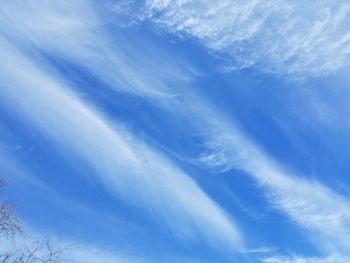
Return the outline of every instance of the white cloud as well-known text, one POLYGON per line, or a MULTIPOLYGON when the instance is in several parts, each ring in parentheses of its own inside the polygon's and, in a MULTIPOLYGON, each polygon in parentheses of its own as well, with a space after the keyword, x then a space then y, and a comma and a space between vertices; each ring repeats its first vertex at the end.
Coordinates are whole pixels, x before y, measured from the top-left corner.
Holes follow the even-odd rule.
MULTIPOLYGON (((1 173, 0 178, 8 183, 10 192, 13 188, 18 196, 25 196, 30 198, 21 201, 21 208, 28 209, 34 207, 35 210, 39 205, 33 203, 31 199, 49 202, 51 211, 47 211, 50 219, 52 210, 57 215, 66 216, 68 213, 73 218, 83 219, 84 223, 89 222, 93 222, 94 226, 102 227, 108 230, 110 233, 117 232, 120 239, 124 244, 130 235, 134 236, 141 233, 146 230, 141 225, 137 226, 128 221, 119 217, 118 211, 112 211, 104 212, 99 209, 92 208, 88 203, 84 203, 76 200, 70 196, 62 196, 51 186, 49 181, 45 181, 38 176, 36 172, 29 170, 25 163, 20 162, 10 147, 0 147, 0 169, 1 173)), ((32 229, 29 223, 24 222, 26 230, 32 229)), ((52 172, 48 169, 44 171, 49 174, 52 172)), ((43 229, 38 229, 38 231, 43 231, 43 229)), ((36 231, 27 231, 31 233, 36 231)))
POLYGON ((174 233, 180 236, 188 238, 204 237, 208 242, 225 244, 230 247, 239 245, 241 237, 235 225, 216 203, 209 198, 192 179, 168 160, 161 154, 135 138, 126 130, 120 126, 116 127, 84 103, 67 88, 65 83, 50 70, 46 64, 42 64, 16 50, 6 40, 0 40, 1 49, 7 51, 0 54, 0 59, 4 62, 0 65, 1 75, 1 94, 0 99, 21 118, 37 128, 51 138, 65 154, 72 154, 85 161, 94 168, 105 186, 114 194, 123 198, 128 202, 150 211, 153 215, 173 229, 174 233))
MULTIPOLYGON (((1 99, 24 118, 28 119, 49 136, 66 152, 72 152, 92 165, 110 191, 138 205, 149 207, 181 235, 193 235, 197 231, 204 234, 209 240, 213 237, 233 243, 240 242, 238 231, 221 209, 185 174, 162 155, 136 139, 121 127, 116 127, 76 97, 52 71, 36 64, 13 49, 10 44, 2 40, 1 47, 8 52, 0 54, 2 62, 1 99)), ((300 2, 274 1, 251 1, 247 3, 228 1, 147 1, 145 15, 173 32, 188 34, 197 38, 211 49, 232 56, 234 66, 243 67, 254 65, 260 69, 281 73, 304 73, 319 74, 333 72, 347 65, 349 34, 345 22, 349 20, 347 5, 331 4, 330 0, 311 4, 304 10, 300 2), (312 17, 305 16, 315 10, 312 17), (328 13, 325 19, 320 16, 328 13)), ((266 154, 252 141, 218 112, 205 103, 199 103, 188 93, 175 112, 185 114, 197 122, 192 122, 207 140, 207 150, 198 159, 210 167, 226 170, 236 167, 245 171, 266 188, 270 202, 301 226, 328 238, 314 241, 321 246, 332 248, 348 248, 350 217, 349 201, 326 187, 293 174, 266 154)), ((151 71, 141 71, 139 75, 132 65, 128 65, 129 58, 124 60, 125 53, 111 47, 112 40, 96 29, 99 19, 90 21, 85 18, 95 18, 95 14, 83 15, 81 10, 92 12, 82 1, 62 5, 57 1, 41 1, 42 7, 26 0, 1 3, 1 27, 8 39, 23 48, 29 47, 22 44, 28 42, 46 51, 80 63, 116 88, 140 95, 161 98, 176 94, 166 84, 186 71, 180 68, 153 64, 151 71), (31 9, 28 13, 12 3, 26 3, 31 9), (155 82, 151 81, 156 74, 162 78, 155 82), (68 7, 62 12, 60 8, 68 7)))
MULTIPOLYGON (((320 262, 332 263, 345 262, 350 248, 350 200, 324 185, 293 172, 281 164, 262 150, 257 143, 252 140, 239 128, 237 123, 231 118, 226 117, 224 113, 218 110, 200 96, 189 91, 185 92, 185 99, 180 100, 181 107, 177 104, 171 109, 177 113, 181 120, 187 123, 186 126, 204 139, 205 144, 200 147, 205 149, 199 155, 197 160, 199 164, 221 172, 236 169, 242 170, 253 178, 265 192, 268 201, 274 208, 278 210, 299 226, 311 243, 323 253, 326 257, 314 258, 305 258, 301 257, 295 258, 271 257, 265 262, 274 263, 288 263, 320 262)), ((248 249, 241 252, 250 253, 248 249)))
MULTIPOLYGON (((85 263, 105 262, 108 263, 125 263, 150 262, 147 260, 138 258, 137 256, 131 257, 133 256, 123 254, 119 252, 113 252, 94 247, 90 245, 72 245, 75 247, 69 251, 64 255, 64 259, 70 261, 80 263, 78 262, 85 263)), ((70 243, 75 244, 74 241, 70 243)))
POLYGON ((88 0, 77 0, 66 2, 55 0, 40 0, 36 1, 24 0, 16 0, 12 1, 2 1, 0 5, 0 28, 4 36, 11 40, 14 44, 26 50, 42 52, 51 56, 55 59, 60 59, 82 67, 113 89, 150 98, 167 99, 171 98, 175 95, 170 93, 167 86, 176 81, 180 82, 187 81, 189 72, 195 73, 190 67, 172 58, 172 60, 161 50, 154 51, 146 39, 128 37, 115 31, 111 32, 106 25, 108 18, 103 10, 104 5, 98 6, 88 0), (167 60, 167 67, 163 64, 155 63, 156 62, 167 60))
POLYGON ((193 129, 197 130, 206 143, 203 147, 207 148, 199 156, 198 160, 200 164, 222 171, 233 169, 238 169, 242 170, 252 177, 265 191, 268 200, 271 204, 303 229, 311 233, 310 240, 319 248, 330 253, 334 251, 345 251, 349 249, 350 233, 350 201, 326 186, 294 173, 279 163, 267 154, 253 141, 249 138, 238 128, 236 123, 225 117, 224 113, 218 111, 209 103, 202 100, 199 96, 188 93, 188 100, 181 108, 182 112, 176 108, 177 112, 182 114, 191 120, 189 125, 193 129))
POLYGON ((141 19, 149 19, 170 32, 195 38, 211 50, 228 58, 230 66, 234 68, 243 68, 253 66, 263 71, 285 74, 309 74, 318 75, 332 73, 344 67, 349 67, 350 49, 350 4, 346 1, 328 1, 318 0, 307 4, 303 1, 275 0, 257 0, 251 1, 229 0, 145 0, 144 9, 141 19))
POLYGON ((331 255, 333 256, 323 257, 305 257, 301 256, 283 257, 276 257, 278 256, 263 259, 263 263, 340 263, 349 262, 350 258, 348 256, 336 255, 331 255))

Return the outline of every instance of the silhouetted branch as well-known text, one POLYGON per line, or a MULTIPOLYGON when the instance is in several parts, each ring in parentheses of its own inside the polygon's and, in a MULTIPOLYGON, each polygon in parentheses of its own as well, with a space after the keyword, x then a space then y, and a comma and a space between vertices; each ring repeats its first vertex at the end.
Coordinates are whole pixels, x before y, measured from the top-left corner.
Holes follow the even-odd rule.
POLYGON ((1 251, 2 247, 0 250, 0 263, 49 263, 60 262, 61 255, 68 249, 61 246, 59 242, 53 242, 48 238, 41 240, 29 241, 25 238, 19 221, 15 215, 13 208, 11 205, 2 200, 3 191, 7 184, 4 180, 0 180, 0 238, 7 240, 13 246, 7 251, 1 251))
POLYGON ((13 206, 12 206, 1 199, 3 192, 3 190, 7 185, 6 181, 0 180, 0 231, 0 237, 12 238, 17 235, 22 233, 22 229, 21 228, 18 220, 13 211, 13 206))

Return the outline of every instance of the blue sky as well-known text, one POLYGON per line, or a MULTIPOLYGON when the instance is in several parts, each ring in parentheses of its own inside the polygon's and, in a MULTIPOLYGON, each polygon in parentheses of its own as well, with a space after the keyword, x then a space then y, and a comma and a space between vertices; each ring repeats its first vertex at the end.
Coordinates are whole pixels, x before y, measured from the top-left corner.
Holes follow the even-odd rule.
POLYGON ((112 1, 5 0, 0 3, 0 175, 10 182, 9 198, 18 203, 18 212, 28 231, 34 235, 46 233, 76 247, 64 256, 73 262, 189 262, 336 263, 350 262, 350 183, 348 178, 350 131, 349 113, 350 6, 347 1, 320 1, 255 0, 249 1, 227 0, 130 0, 112 1))

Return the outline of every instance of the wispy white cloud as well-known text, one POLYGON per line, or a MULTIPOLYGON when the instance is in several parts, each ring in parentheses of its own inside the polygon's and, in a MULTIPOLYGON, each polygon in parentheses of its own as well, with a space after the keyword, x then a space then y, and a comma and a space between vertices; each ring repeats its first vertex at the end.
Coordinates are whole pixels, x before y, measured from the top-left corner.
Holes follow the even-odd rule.
POLYGON ((66 2, 55 0, 51 1, 45 0, 34 1, 24 0, 17 0, 13 1, 5 1, 0 4, 0 27, 3 35, 10 39, 17 45, 27 50, 34 49, 73 64, 84 68, 115 90, 126 92, 151 98, 168 99, 175 95, 170 93, 167 86, 176 81, 182 82, 187 80, 190 72, 194 73, 192 68, 178 61, 174 58, 170 59, 166 53, 160 50, 154 51, 147 40, 128 38, 115 30, 111 33, 108 26, 108 18, 103 10, 104 5, 98 6, 91 1, 77 0, 66 2), (166 60, 168 66, 171 62, 171 67, 165 67, 165 64, 153 63, 153 61, 162 61, 166 60))
MULTIPOLYGON (((237 229, 221 209, 182 171, 157 151, 137 140, 125 129, 115 126, 67 89, 66 84, 44 63, 37 57, 36 62, 15 49, 13 45, 25 49, 35 47, 81 64, 115 88, 140 95, 161 98, 176 94, 167 84, 190 69, 182 70, 181 66, 169 67, 153 64, 150 71, 133 64, 124 55, 129 52, 138 57, 133 51, 110 47, 113 40, 96 28, 101 21, 84 1, 75 1, 68 5, 53 1, 41 1, 38 5, 28 1, 14 1, 1 4, 1 28, 10 42, 1 39, 1 48, 8 52, 0 54, 2 75, 0 96, 4 103, 47 135, 66 153, 71 153, 88 162, 100 176, 101 180, 112 192, 140 206, 146 206, 179 234, 184 236, 203 235, 209 240, 218 239, 230 244, 239 242, 240 238, 237 229), (26 3, 19 10, 18 3, 26 3)), ((284 73, 304 73, 319 74, 332 72, 347 66, 349 35, 346 23, 349 19, 349 7, 345 4, 333 4, 329 1, 317 1, 303 11, 298 2, 256 0, 245 4, 234 1, 146 1, 144 15, 175 33, 183 33, 197 38, 214 51, 231 55, 235 67, 255 66, 263 70, 284 73), (312 17, 305 16, 306 12, 316 11, 312 17), (323 14, 327 14, 326 19, 320 18, 323 14)), ((186 93, 187 98, 175 110, 197 121, 191 122, 207 141, 207 150, 200 155, 199 161, 207 166, 221 170, 236 168, 244 170, 265 188, 269 202, 302 227, 328 238, 313 241, 332 252, 333 248, 348 249, 350 217, 349 201, 328 188, 296 175, 271 158, 230 121, 196 96, 186 93)), ((184 79, 188 81, 187 72, 184 79)))
POLYGON ((270 254, 277 251, 280 248, 274 247, 257 247, 259 248, 250 249, 246 249, 242 251, 243 253, 258 254, 270 254))
POLYGON ((331 255, 333 256, 323 257, 305 257, 301 256, 281 257, 274 257, 266 258, 262 260, 265 263, 340 263, 349 262, 350 258, 348 256, 336 255, 331 255))
POLYGON ((114 194, 123 198, 128 202, 151 211, 162 222, 166 223, 177 235, 194 238, 200 236, 206 238, 208 242, 225 244, 229 247, 239 245, 241 237, 235 225, 218 205, 210 199, 192 179, 161 154, 135 138, 126 130, 120 126, 116 127, 109 121, 83 102, 67 88, 66 83, 52 72, 46 64, 41 64, 19 52, 5 40, 1 40, 1 49, 6 50, 0 57, 3 62, 1 66, 1 101, 29 123, 51 138, 65 154, 72 154, 85 161, 94 168, 105 186, 114 194))
POLYGON ((332 73, 344 67, 349 67, 350 47, 350 7, 347 1, 314 1, 306 6, 304 1, 272 0, 265 1, 261 0, 248 1, 228 0, 204 1, 184 0, 145 0, 143 10, 140 15, 141 19, 150 19, 158 25, 173 33, 197 39, 207 47, 218 54, 222 54, 225 58, 229 57, 229 67, 242 68, 253 66, 264 71, 286 74, 292 73, 317 75, 332 73))
POLYGON ((309 240, 325 253, 331 253, 348 250, 350 237, 350 201, 328 187, 294 172, 270 156, 243 132, 232 118, 228 118, 225 113, 220 111, 198 94, 184 91, 186 99, 181 99, 180 106, 176 104, 172 109, 187 123, 188 127, 204 139, 205 144, 200 147, 205 148, 198 156, 198 164, 220 171, 228 171, 234 169, 242 170, 256 180, 265 192, 268 201, 271 205, 293 221, 309 236, 309 240))
POLYGON ((133 258, 129 255, 118 254, 114 252, 114 253, 97 248, 96 248, 89 246, 83 246, 85 247, 80 246, 80 247, 75 248, 69 253, 68 251, 68 255, 65 255, 65 259, 70 260, 74 262, 89 263, 101 262, 112 263, 134 263, 141 262, 145 263, 150 261, 143 259, 136 258, 138 257, 133 258))
POLYGON ((192 109, 195 117, 202 120, 202 126, 197 127, 207 139, 207 149, 204 153, 200 155, 199 160, 203 164, 213 168, 217 167, 218 170, 240 169, 250 175, 265 189, 268 200, 275 208, 279 210, 304 229, 312 232, 314 238, 310 238, 314 243, 325 251, 344 250, 349 249, 350 231, 350 201, 335 192, 326 186, 294 173, 279 163, 267 154, 254 142, 247 137, 235 124, 230 121, 221 113, 217 112, 207 104, 205 106, 196 104, 192 109), (216 155, 220 157, 216 162, 215 159, 216 155), (194 109, 201 109, 200 112, 194 109), (324 238, 317 238, 321 235, 324 238), (205 155, 210 156, 205 159, 205 155))
MULTIPOLYGON (((129 221, 122 219, 116 211, 110 211, 106 212, 91 207, 89 203, 85 203, 76 200, 70 196, 63 196, 52 187, 49 181, 42 180, 34 171, 30 170, 27 163, 21 163, 12 149, 5 144, 4 147, 0 147, 0 163, 1 179, 9 183, 9 192, 13 191, 22 196, 29 196, 28 200, 22 200, 19 210, 38 208, 37 204, 33 204, 33 202, 42 201, 49 202, 51 208, 55 215, 65 215, 69 214, 74 218, 84 218, 85 222, 93 222, 95 226, 101 227, 107 229, 111 233, 116 232, 124 244, 130 241, 129 236, 143 233, 146 231, 142 226, 133 224, 129 221), (35 201, 31 201, 32 197, 35 201)), ((39 232, 44 230, 42 229, 33 230, 35 222, 26 222, 24 217, 19 220, 24 223, 25 227, 28 232, 39 232)), ((50 170, 46 170, 45 173, 50 173, 50 170)), ((0 136, 0 140, 2 140, 3 136, 0 136)), ((47 211, 49 215, 52 211, 47 211)), ((53 229, 56 233, 58 229, 53 229)))

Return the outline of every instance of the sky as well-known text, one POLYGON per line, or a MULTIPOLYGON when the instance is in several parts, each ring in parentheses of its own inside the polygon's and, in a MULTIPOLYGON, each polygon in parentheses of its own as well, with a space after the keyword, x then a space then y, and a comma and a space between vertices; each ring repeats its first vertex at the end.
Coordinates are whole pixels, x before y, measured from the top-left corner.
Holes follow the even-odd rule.
POLYGON ((28 232, 35 236, 45 233, 75 247, 63 256, 69 262, 156 262, 325 263, 350 263, 350 181, 349 177, 350 113, 350 3, 344 0, 316 0, 309 3, 298 0, 70 0, 2 0, 0 8, 0 176, 9 182, 8 198, 16 203, 17 211, 28 232))

